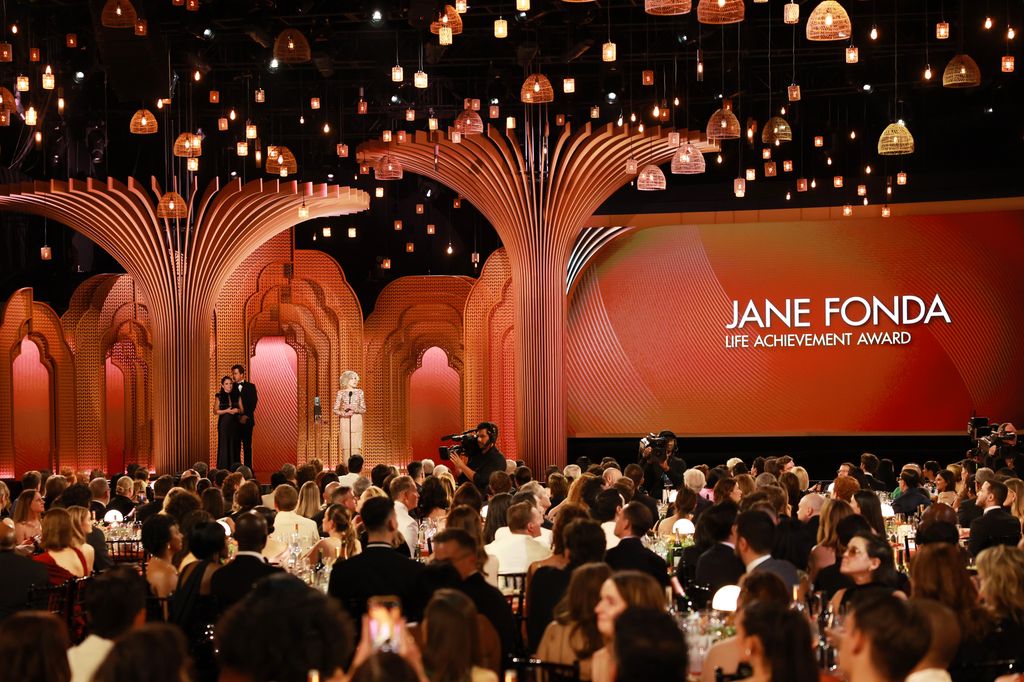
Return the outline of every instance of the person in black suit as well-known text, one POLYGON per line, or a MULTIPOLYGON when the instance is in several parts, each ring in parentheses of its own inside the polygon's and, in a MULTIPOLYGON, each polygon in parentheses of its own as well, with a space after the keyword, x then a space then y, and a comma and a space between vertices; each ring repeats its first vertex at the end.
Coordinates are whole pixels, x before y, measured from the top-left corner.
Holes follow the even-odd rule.
POLYGON ((420 588, 423 571, 423 565, 401 555, 395 548, 395 540, 398 528, 393 501, 388 498, 371 498, 363 504, 360 515, 367 534, 367 542, 360 554, 335 564, 329 582, 329 594, 340 601, 355 623, 359 623, 366 610, 367 600, 373 596, 396 595, 401 599, 404 615, 411 623, 420 620, 425 596, 420 588))
POLYGON ((634 484, 634 493, 631 501, 639 502, 645 506, 651 513, 652 522, 659 520, 659 515, 657 501, 646 492, 644 486, 645 479, 643 467, 635 463, 628 464, 623 472, 624 476, 632 480, 634 484))
POLYGON ((238 543, 238 550, 233 559, 214 573, 210 581, 210 590, 217 603, 219 610, 223 612, 250 592, 257 581, 264 577, 282 571, 279 567, 271 565, 261 553, 266 544, 268 534, 266 521, 262 515, 248 510, 235 518, 235 531, 233 536, 238 543))
POLYGON ((647 507, 634 500, 621 509, 616 515, 615 534, 620 540, 618 545, 606 552, 606 562, 614 570, 636 570, 648 573, 663 586, 667 586, 669 582, 667 566, 664 560, 652 551, 643 546, 642 539, 653 525, 653 519, 647 507))
POLYGON ((1006 484, 992 480, 984 483, 978 493, 976 504, 984 510, 981 516, 971 523, 968 550, 973 557, 988 547, 1001 544, 1017 544, 1021 537, 1021 522, 1002 506, 1009 494, 1006 484))
POLYGON ((500 639, 504 658, 513 655, 517 650, 516 626, 511 607, 506 599, 498 589, 487 582, 478 569, 478 551, 476 539, 463 529, 450 528, 434 536, 435 561, 448 562, 458 573, 463 582, 456 587, 473 601, 479 614, 485 617, 494 627, 500 639))
MULTIPOLYGON (((739 510, 732 501, 724 501, 711 507, 698 521, 701 534, 711 538, 714 544, 699 556, 696 566, 695 583, 702 588, 693 591, 696 601, 703 602, 705 595, 709 599, 724 585, 737 585, 745 570, 744 564, 736 554, 735 548, 734 525, 739 510)), ((696 603, 697 608, 703 608, 705 603, 696 603)))
MULTIPOLYGON (((241 408, 242 412, 238 415, 238 430, 236 447, 240 447, 242 451, 242 461, 245 466, 252 468, 252 437, 258 400, 257 390, 254 384, 246 380, 245 368, 239 364, 232 366, 232 376, 235 386, 235 392, 240 396, 241 408)), ((234 460, 239 461, 236 453, 234 460)))
POLYGON ((174 480, 172 476, 164 474, 160 476, 152 484, 153 500, 144 504, 137 508, 136 513, 136 519, 139 523, 143 523, 153 515, 162 511, 164 500, 167 494, 174 486, 174 480))
POLYGON ((14 524, 6 521, 0 521, 0 575, 4 576, 0 584, 0 622, 27 605, 29 591, 32 586, 45 587, 48 583, 48 575, 45 565, 22 556, 15 551, 17 545, 14 524))
POLYGON ((746 572, 767 571, 775 574, 781 578, 790 591, 800 583, 796 567, 788 561, 773 558, 770 554, 775 532, 775 525, 769 513, 758 510, 751 510, 738 515, 736 523, 736 552, 746 567, 746 572))

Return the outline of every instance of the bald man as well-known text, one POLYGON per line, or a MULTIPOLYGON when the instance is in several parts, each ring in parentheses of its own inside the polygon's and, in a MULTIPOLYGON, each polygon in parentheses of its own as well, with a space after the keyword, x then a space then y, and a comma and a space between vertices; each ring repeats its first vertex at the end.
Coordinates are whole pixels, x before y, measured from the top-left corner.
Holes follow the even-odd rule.
POLYGON ((47 586, 47 572, 44 565, 18 554, 15 550, 17 546, 14 525, 9 519, 4 519, 0 524, 0 576, 4 576, 0 583, 0 622, 18 610, 24 608, 28 602, 29 591, 32 586, 47 586))

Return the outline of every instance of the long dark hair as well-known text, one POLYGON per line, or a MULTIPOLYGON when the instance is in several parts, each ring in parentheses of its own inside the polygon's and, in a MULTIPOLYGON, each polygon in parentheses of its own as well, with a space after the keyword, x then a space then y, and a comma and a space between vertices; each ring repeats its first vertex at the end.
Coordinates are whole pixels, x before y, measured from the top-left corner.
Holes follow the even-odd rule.
POLYGON ((436 508, 447 511, 449 507, 449 502, 446 490, 439 479, 432 476, 425 479, 422 486, 417 513, 420 518, 425 518, 436 508))
POLYGON ((0 625, 0 680, 15 682, 69 682, 71 675, 66 650, 69 644, 67 629, 63 622, 53 614, 35 611, 14 614, 0 625))
POLYGON ((436 591, 425 609, 423 621, 425 636, 423 651, 424 664, 431 682, 463 682, 470 679, 475 657, 478 650, 477 610, 473 602, 461 592, 453 589, 441 589, 436 591))
POLYGON ((483 531, 483 538, 485 545, 494 541, 496 531, 500 528, 507 525, 507 512, 512 503, 512 496, 507 493, 499 493, 490 499, 483 531))
POLYGON ((881 510, 880 501, 877 494, 869 490, 860 490, 854 493, 853 498, 857 503, 861 515, 878 535, 882 537, 886 536, 885 526, 881 510))
POLYGON ((597 629, 595 608, 600 598, 600 587, 612 574, 610 567, 601 561, 581 565, 574 570, 564 596, 555 606, 553 612, 554 618, 558 623, 571 627, 571 634, 579 634, 582 640, 582 645, 575 652, 579 659, 589 658, 596 651, 604 646, 602 635, 597 629))
POLYGON ((883 536, 879 536, 872 532, 859 532, 854 537, 862 537, 865 541, 868 558, 879 559, 879 567, 872 572, 872 583, 895 587, 899 585, 899 575, 896 570, 893 552, 888 540, 883 536))
POLYGON ((231 376, 225 374, 220 381, 218 390, 218 394, 223 395, 228 395, 229 392, 224 391, 223 384, 226 381, 232 381, 233 385, 233 380, 231 376))
POLYGON ((745 606, 742 615, 742 627, 747 636, 759 638, 766 663, 770 666, 772 682, 818 682, 819 672, 812 650, 810 626, 806 617, 781 605, 767 602, 754 602, 745 606))

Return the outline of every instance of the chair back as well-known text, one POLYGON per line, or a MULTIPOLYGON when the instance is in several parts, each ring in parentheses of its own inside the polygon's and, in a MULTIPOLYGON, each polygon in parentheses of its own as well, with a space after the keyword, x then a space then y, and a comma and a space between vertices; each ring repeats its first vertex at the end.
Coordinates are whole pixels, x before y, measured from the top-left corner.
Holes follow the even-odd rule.
POLYGON ((144 551, 141 540, 135 539, 107 539, 106 542, 110 559, 116 564, 136 564, 145 565, 147 558, 146 552, 144 551))
POLYGON ((525 649, 524 627, 526 615, 525 603, 526 591, 526 573, 510 573, 498 575, 499 588, 511 607, 515 623, 516 649, 517 653, 523 653, 525 649))
POLYGON ((510 669, 515 670, 517 682, 579 682, 580 676, 579 663, 566 664, 549 662, 534 658, 523 658, 513 657, 510 662, 510 669))

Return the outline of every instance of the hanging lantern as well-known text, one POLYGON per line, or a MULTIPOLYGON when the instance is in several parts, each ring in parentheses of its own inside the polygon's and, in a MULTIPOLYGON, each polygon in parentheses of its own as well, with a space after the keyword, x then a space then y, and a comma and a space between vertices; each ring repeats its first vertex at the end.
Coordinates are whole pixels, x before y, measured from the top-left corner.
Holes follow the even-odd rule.
POLYGON ((609 41, 602 45, 602 61, 607 62, 612 62, 616 61, 616 43, 609 41))
POLYGON ((700 23, 716 25, 721 25, 741 22, 745 15, 745 6, 743 0, 700 0, 697 9, 697 18, 700 23))
POLYGON ((404 79, 404 68, 397 64, 391 68, 391 78, 392 82, 401 83, 404 79))
POLYGON ((318 110, 321 106, 321 102, 319 97, 312 97, 310 100, 310 108, 314 110, 318 110))
POLYGON ((867 186, 864 184, 857 184, 857 195, 861 197, 865 197, 867 193, 867 186))
POLYGON ((336 145, 336 153, 339 158, 347 158, 349 154, 349 148, 347 144, 340 143, 336 145))
POLYGON ((227 117, 219 117, 218 120, 218 131, 224 131, 228 130, 229 124, 227 117))
POLYGON ((415 206, 415 213, 418 215, 423 215, 425 211, 425 206, 421 203, 417 203, 415 206))
POLYGON ((834 188, 842 188, 844 184, 843 176, 839 175, 833 177, 833 184, 834 188))
POLYGON ((10 111, 4 109, 0 109, 0 126, 6 127, 10 125, 10 111))
POLYGON ((654 70, 642 70, 642 85, 646 86, 650 86, 654 85, 654 70))
POLYGON ((393 225, 395 231, 402 231, 403 229, 403 222, 401 219, 398 219, 394 220, 393 225))
POLYGON ((427 224, 426 227, 426 233, 429 235, 434 235, 436 232, 436 228, 435 224, 427 224))
POLYGON ((304 35, 296 29, 290 28, 281 32, 276 38, 273 49, 273 57, 281 63, 288 64, 296 64, 308 62, 311 56, 310 46, 304 35))
POLYGON ((374 175, 377 180, 397 180, 403 178, 403 168, 399 160, 394 158, 390 154, 386 153, 376 162, 374 169, 374 175))
POLYGON ((25 112, 24 119, 25 125, 29 126, 33 126, 37 124, 37 113, 34 107, 30 106, 25 112))
POLYGON ((948 22, 944 21, 941 21, 936 24, 936 39, 940 40, 944 40, 949 38, 950 32, 950 26, 948 22))
POLYGON ((600 117, 600 108, 597 104, 590 107, 590 115, 591 119, 596 119, 600 117))
POLYGON ((767 121, 762 131, 762 142, 765 144, 775 144, 776 146, 781 142, 788 142, 792 140, 792 129, 786 120, 780 116, 774 116, 767 121))
POLYGON ((737 139, 740 137, 740 125, 738 119, 732 111, 731 101, 725 100, 722 107, 713 113, 708 122, 706 129, 706 137, 710 140, 737 139))
POLYGON ((459 130, 450 130, 450 139, 453 144, 461 144, 461 140, 462 134, 459 130))
POLYGON ((814 146, 818 148, 823 147, 824 141, 824 140, 823 136, 815 136, 813 142, 814 146))
POLYGON ((246 139, 256 139, 258 136, 258 130, 256 124, 247 123, 245 130, 245 135, 246 139))
POLYGON ((845 51, 846 63, 850 64, 854 64, 859 62, 859 49, 855 46, 848 46, 845 51))
POLYGON ((641 191, 656 191, 666 189, 666 178, 662 170, 657 165, 649 164, 642 169, 638 175, 636 183, 637 189, 641 191))
POLYGON ((168 219, 178 219, 187 217, 188 213, 187 204, 181 195, 176 192, 170 191, 164 194, 159 200, 157 208, 157 213, 158 217, 168 219))
POLYGON ((241 141, 236 144, 236 152, 237 156, 242 157, 248 156, 248 143, 244 141, 241 141))
POLYGON ((852 206, 847 204, 842 207, 842 215, 845 217, 851 217, 853 213, 852 206))
POLYGON ((1012 73, 1015 69, 1015 57, 1012 55, 1004 55, 1001 59, 1001 71, 1004 73, 1012 73))
POLYGON ((13 46, 9 43, 4 42, 0 44, 0 62, 12 62, 13 58, 13 46))
POLYGON ((793 164, 792 160, 783 160, 783 172, 793 172, 793 164))
POLYGON ((565 125, 565 118, 564 114, 557 114, 555 118, 555 122, 557 127, 561 127, 565 125))
POLYGON ((382 133, 382 141, 387 143, 392 141, 392 131, 386 128, 382 133))
POLYGON ((656 16, 669 16, 682 15, 688 13, 692 10, 692 0, 645 0, 645 13, 656 16))
POLYGON ((799 5, 792 0, 784 6, 783 15, 784 23, 792 25, 799 23, 800 12, 799 5))
POLYGON ((530 10, 531 6, 530 0, 516 0, 516 10, 520 12, 525 12, 530 10))
POLYGON ((381 261, 381 266, 379 266, 383 269, 391 269, 391 259, 389 258, 383 258, 381 261))
POLYGON ((745 170, 745 178, 747 182, 752 182, 756 180, 756 172, 754 168, 749 168, 745 170))
POLYGON ((101 14, 101 25, 108 28, 133 28, 137 18, 136 10, 129 0, 107 0, 102 9, 101 14))
POLYGON ((460 14, 465 14, 468 9, 467 0, 456 0, 455 5, 456 12, 460 14))
POLYGON ((47 245, 43 245, 40 249, 40 256, 41 260, 46 261, 50 261, 52 258, 52 251, 51 247, 47 245))
POLYGON ((745 196, 746 186, 746 181, 744 177, 738 177, 734 179, 734 194, 736 198, 742 198, 745 196))
POLYGON ((494 21, 494 34, 495 38, 502 39, 507 38, 508 34, 508 26, 507 21, 502 18, 500 18, 494 21))
POLYGON ((852 33, 852 25, 848 14, 843 6, 835 0, 824 0, 813 10, 808 18, 806 26, 806 38, 811 41, 824 41, 845 40, 849 39, 852 33))
POLYGON ((213 104, 219 103, 220 99, 219 92, 218 90, 210 90, 209 95, 209 102, 213 104))
POLYGON ((520 96, 523 103, 530 104, 536 104, 547 103, 553 101, 553 88, 548 78, 544 75, 540 73, 535 73, 527 77, 521 88, 520 96))
POLYGON ((353 239, 357 237, 357 228, 355 227, 349 227, 347 231, 347 234, 348 238, 353 239))
POLYGON ((676 174, 691 175, 704 173, 706 169, 706 162, 701 152, 689 142, 679 148, 673 156, 671 164, 671 173, 676 174))
POLYGON ((457 209, 462 207, 461 206, 461 198, 460 196, 456 196, 453 200, 453 208, 457 209))
POLYGON ((488 110, 490 119, 496 119, 500 117, 500 107, 495 104, 490 105, 488 110))
POLYGON ((976 62, 969 56, 965 54, 958 54, 953 57, 945 68, 943 75, 943 86, 949 88, 966 88, 975 87, 980 84, 981 77, 980 70, 976 62))
POLYGON ((254 99, 256 103, 265 103, 265 91, 261 88, 256 88, 254 95, 254 99))
POLYGON ((907 173, 901 171, 897 175, 897 185, 906 185, 908 181, 908 177, 907 173))
POLYGON ((636 159, 631 157, 626 160, 625 166, 625 170, 626 174, 631 175, 636 175, 638 172, 638 163, 636 159))
POLYGON ((428 117, 428 130, 433 131, 437 131, 439 124, 438 118, 432 114, 428 117))
POLYGON ((575 92, 575 82, 574 78, 568 77, 563 79, 563 93, 570 94, 575 92))
POLYGON ((801 90, 798 84, 792 83, 794 84, 789 85, 787 89, 788 101, 793 102, 800 101, 801 97, 801 90))
POLYGON ((142 37, 146 36, 148 33, 148 21, 142 18, 138 18, 134 25, 134 32, 135 36, 142 37))
POLYGON ((176 138, 171 152, 177 157, 184 158, 196 157, 201 155, 201 138, 196 134, 187 132, 183 132, 176 138))
POLYGON ((18 75, 16 79, 16 90, 20 92, 25 92, 29 91, 30 87, 29 77, 24 75, 18 75))
POLYGON ((66 47, 70 49, 77 48, 78 45, 77 34, 73 33, 67 33, 66 36, 66 47))
POLYGON ((764 165, 764 173, 765 177, 776 177, 777 173, 777 166, 775 161, 767 161, 764 165))
POLYGON ((428 74, 422 70, 418 70, 414 75, 414 87, 421 89, 426 89, 428 86, 428 74))
POLYGON ((185 6, 187 11, 191 11, 196 12, 199 8, 199 0, 186 0, 185 6))
POLYGON ((405 249, 406 253, 413 253, 415 248, 413 242, 407 242, 405 246, 405 249))
POLYGON ((453 36, 452 27, 445 25, 440 27, 438 32, 439 44, 442 46, 450 46, 453 42, 453 36))
POLYGON ((55 78, 51 68, 48 64, 44 72, 41 77, 42 87, 45 90, 53 90, 55 86, 55 78))
POLYGON ((879 155, 902 155, 914 153, 915 146, 914 139, 909 130, 901 120, 888 125, 879 138, 877 148, 879 155))
POLYGON ((187 159, 186 164, 187 171, 194 172, 198 171, 199 165, 199 159, 194 157, 187 159))
POLYGON ((130 121, 130 132, 133 134, 153 134, 158 132, 158 123, 154 114, 146 109, 139 109, 132 117, 130 121))
POLYGON ((473 135, 483 133, 483 125, 481 117, 474 111, 470 107, 462 111, 456 118, 454 124, 456 131, 464 135, 473 135))
POLYGON ((667 137, 667 141, 669 146, 675 148, 679 147, 681 142, 680 135, 678 132, 674 131, 668 133, 667 137))
POLYGON ((806 178, 798 178, 796 186, 798 192, 806 192, 808 188, 808 182, 806 178))

